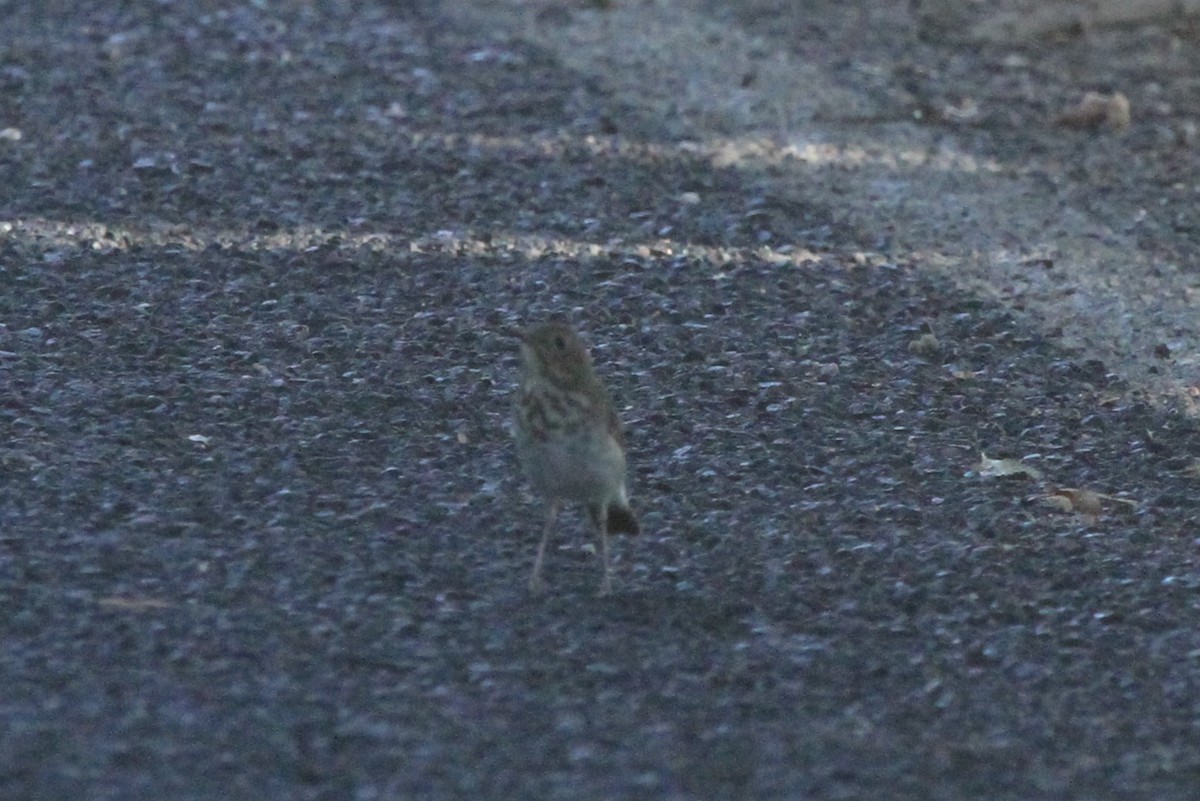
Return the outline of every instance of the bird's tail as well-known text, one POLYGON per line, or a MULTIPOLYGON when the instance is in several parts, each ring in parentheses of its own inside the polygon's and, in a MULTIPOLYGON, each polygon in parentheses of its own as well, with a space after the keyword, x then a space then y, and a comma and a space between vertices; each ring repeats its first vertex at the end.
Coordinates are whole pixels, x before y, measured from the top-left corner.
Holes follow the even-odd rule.
MULTIPOLYGON (((622 504, 616 501, 609 503, 607 510, 607 528, 609 533, 622 533, 632 535, 637 535, 641 533, 640 524, 631 507, 627 504, 622 504)), ((595 525, 599 528, 600 520, 600 509, 598 505, 590 505, 588 510, 595 525)))

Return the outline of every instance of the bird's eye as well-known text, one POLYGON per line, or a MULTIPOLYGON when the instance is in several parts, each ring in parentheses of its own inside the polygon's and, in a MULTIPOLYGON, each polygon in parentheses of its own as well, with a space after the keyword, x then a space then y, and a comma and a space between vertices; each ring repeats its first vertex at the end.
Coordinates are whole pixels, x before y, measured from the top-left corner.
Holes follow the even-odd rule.
POLYGON ((560 335, 556 335, 554 339, 554 344, 557 349, 561 350, 565 350, 566 344, 564 338, 560 335))

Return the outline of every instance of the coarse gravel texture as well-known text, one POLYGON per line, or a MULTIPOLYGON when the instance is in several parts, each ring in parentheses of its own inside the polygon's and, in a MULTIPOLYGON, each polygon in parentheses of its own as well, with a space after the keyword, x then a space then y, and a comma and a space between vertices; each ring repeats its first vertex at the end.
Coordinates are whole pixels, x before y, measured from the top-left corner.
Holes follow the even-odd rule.
MULTIPOLYGON (((479 0, 465 6, 476 26, 539 43, 669 132, 667 148, 705 156, 718 166, 735 166, 772 214, 758 221, 759 234, 774 243, 807 240, 828 229, 831 242, 877 251, 943 276, 974 295, 996 299, 1064 346, 1082 349, 1117 374, 1200 415, 1200 323, 1195 312, 1200 296, 1196 206, 1200 195, 1200 53, 1196 16, 1158 2, 1161 16, 1142 25, 1110 26, 1087 23, 1105 3, 1075 2, 1082 31, 1027 41, 974 41, 969 34, 980 24, 1029 9, 1029 1, 955 3, 938 0, 868 2, 763 0, 649 0, 609 3, 603 13, 569 12, 557 0, 479 0), (1076 129, 1057 124, 1059 114, 1078 105, 1088 92, 1122 93, 1130 105, 1130 125, 1076 129), (818 210, 806 219, 796 209, 818 210)), ((1052 0, 1037 6, 1063 11, 1071 0, 1052 0)), ((1156 5, 1149 0, 1130 0, 1129 8, 1156 5)))
POLYGON ((781 203, 754 174, 672 145, 676 122, 654 118, 563 63, 537 40, 500 35, 428 3, 127 3, 115 8, 9 4, 0 40, 0 530, 0 799, 790 798, 1193 799, 1200 779, 1200 500, 1196 493, 1200 422, 1006 307, 898 254, 869 252, 828 206, 781 203), (512 328, 558 312, 580 325, 629 427, 632 495, 646 534, 616 541, 616 593, 600 599, 583 515, 567 516, 547 562, 548 593, 525 590, 543 508, 524 491, 505 428, 516 369, 512 328), (1063 511, 1064 487, 1103 494, 1100 514, 1063 511), (981 454, 1034 466, 1041 476, 986 476, 981 454))

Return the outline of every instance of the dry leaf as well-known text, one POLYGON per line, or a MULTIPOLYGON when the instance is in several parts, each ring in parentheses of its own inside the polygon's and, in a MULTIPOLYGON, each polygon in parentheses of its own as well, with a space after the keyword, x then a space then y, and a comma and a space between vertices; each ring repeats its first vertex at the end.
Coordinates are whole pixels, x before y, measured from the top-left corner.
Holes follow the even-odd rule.
POLYGON ((1071 499, 1064 495, 1052 494, 1050 495, 1042 496, 1042 501, 1062 512, 1067 513, 1074 511, 1074 505, 1071 499))
POLYGON ((1106 121, 1114 130, 1123 130, 1128 127, 1131 121, 1131 114, 1129 101, 1123 93, 1116 92, 1109 99, 1106 114, 1106 121))
POLYGON ((1120 92, 1109 95, 1093 92, 1087 92, 1078 104, 1062 111, 1055 119, 1057 124, 1069 127, 1084 128, 1096 128, 1106 123, 1115 130, 1122 130, 1129 126, 1131 117, 1129 100, 1120 92))
MULTIPOLYGON (((1048 497, 1066 500, 1066 511, 1074 511, 1087 516, 1099 516, 1103 510, 1100 496, 1092 490, 1078 488, 1061 488, 1048 497)), ((1057 506, 1063 507, 1062 502, 1056 502, 1057 506)))
POLYGON ((991 459, 982 452, 980 462, 972 468, 982 477, 994 477, 1025 476, 1033 480, 1038 480, 1042 478, 1042 472, 1015 459, 991 459))
POLYGON ((1099 93, 1088 92, 1078 104, 1062 111, 1055 119, 1058 124, 1070 127, 1092 128, 1097 127, 1104 121, 1107 111, 1107 98, 1099 93))
POLYGON ((1093 520, 1104 512, 1104 501, 1122 504, 1132 507, 1137 507, 1138 501, 1103 494, 1084 488, 1059 488, 1049 495, 1043 496, 1043 500, 1048 504, 1064 512, 1075 512, 1093 520))

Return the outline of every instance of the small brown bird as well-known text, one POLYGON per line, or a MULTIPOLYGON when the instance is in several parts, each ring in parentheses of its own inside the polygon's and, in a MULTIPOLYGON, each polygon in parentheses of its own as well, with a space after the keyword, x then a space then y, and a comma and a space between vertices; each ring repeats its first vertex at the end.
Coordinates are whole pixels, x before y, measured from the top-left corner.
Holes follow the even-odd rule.
POLYGON ((600 533, 603 567, 600 594, 611 591, 608 532, 640 533, 639 523, 628 503, 625 484, 626 463, 623 430, 610 396, 595 373, 590 356, 577 334, 564 322, 548 322, 534 326, 522 335, 520 348, 522 378, 515 408, 515 436, 519 460, 535 492, 549 499, 550 507, 529 583, 531 590, 543 588, 541 573, 546 544, 563 502, 584 503, 600 533))

